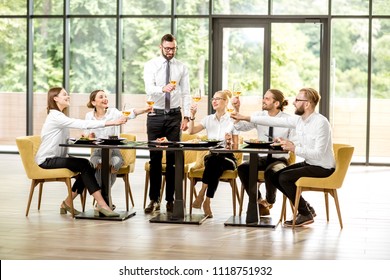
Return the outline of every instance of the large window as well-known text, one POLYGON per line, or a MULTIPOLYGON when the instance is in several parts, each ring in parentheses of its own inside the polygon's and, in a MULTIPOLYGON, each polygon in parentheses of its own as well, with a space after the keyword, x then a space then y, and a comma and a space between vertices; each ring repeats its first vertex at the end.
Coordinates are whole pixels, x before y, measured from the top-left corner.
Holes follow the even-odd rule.
MULTIPOLYGON (((232 67, 229 80, 250 80, 245 86, 243 98, 262 94, 261 89, 262 84, 281 89, 288 96, 294 96, 301 86, 320 87, 319 82, 323 79, 327 81, 321 105, 325 109, 333 128, 334 141, 348 143, 356 146, 353 162, 369 164, 389 164, 390 151, 385 148, 390 136, 387 119, 390 87, 389 59, 390 55, 390 10, 387 0, 301 0, 293 4, 288 0, 157 0, 153 1, 123 0, 119 1, 101 0, 92 1, 82 0, 61 1, 53 0, 9 0, 0 2, 0 95, 4 104, 0 114, 0 151, 15 150, 15 137, 31 133, 39 134, 46 115, 46 92, 52 86, 64 86, 71 94, 71 105, 70 116, 84 119, 89 93, 96 89, 103 89, 109 94, 110 106, 120 107, 124 102, 130 102, 135 107, 145 107, 143 76, 143 68, 146 61, 158 55, 161 35, 172 32, 177 38, 179 47, 177 58, 189 66, 191 89, 203 91, 198 118, 210 113, 209 99, 214 89, 222 87, 232 88, 232 84, 219 84, 220 79, 214 75, 213 59, 225 46, 213 51, 214 42, 210 40, 218 30, 214 24, 219 20, 248 20, 248 16, 257 25, 247 27, 238 34, 232 29, 228 49, 236 51, 224 62, 232 67), (272 46, 260 58, 254 49, 262 36, 252 32, 262 23, 270 27, 269 38, 272 46), (324 32, 332 37, 330 41, 322 41, 324 32), (324 65, 321 61, 324 54, 327 58, 324 65), (256 65, 256 61, 264 61, 263 65, 256 65)), ((136 133, 138 139, 146 139, 146 116, 142 115, 122 127, 123 131, 136 133)), ((77 136, 81 131, 71 131, 77 136)), ((254 108, 259 105, 257 100, 254 108)))

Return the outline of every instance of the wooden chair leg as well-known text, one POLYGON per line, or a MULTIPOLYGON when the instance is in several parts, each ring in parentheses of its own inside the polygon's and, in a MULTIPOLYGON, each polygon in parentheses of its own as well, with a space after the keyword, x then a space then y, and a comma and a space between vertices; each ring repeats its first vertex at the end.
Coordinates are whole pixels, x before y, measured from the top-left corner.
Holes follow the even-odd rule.
POLYGON ((341 229, 343 229, 343 224, 341 214, 339 202, 338 197, 337 191, 335 188, 331 193, 334 199, 335 203, 338 216, 341 229))
POLYGON ((31 183, 30 191, 29 195, 28 202, 26 210, 26 216, 28 216, 30 207, 31 207, 31 204, 34 192, 35 187, 38 183, 33 179, 31 183))
POLYGON ((41 202, 42 198, 43 186, 43 182, 40 182, 39 184, 39 188, 38 203, 38 210, 40 210, 41 202))
POLYGON ((143 206, 144 210, 146 207, 146 203, 148 192, 149 182, 150 176, 150 172, 148 171, 146 171, 145 178, 144 196, 144 201, 143 206))

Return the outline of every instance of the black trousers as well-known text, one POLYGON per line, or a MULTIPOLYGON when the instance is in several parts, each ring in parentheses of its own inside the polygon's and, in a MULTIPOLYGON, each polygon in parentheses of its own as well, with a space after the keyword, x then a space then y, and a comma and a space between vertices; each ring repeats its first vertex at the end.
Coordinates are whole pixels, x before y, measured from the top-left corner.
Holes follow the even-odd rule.
MULTIPOLYGON (((283 194, 287 196, 289 200, 293 203, 295 202, 296 192, 296 187, 295 183, 299 178, 304 177, 310 177, 321 178, 330 176, 334 171, 336 169, 328 169, 318 166, 310 165, 305 162, 300 162, 289 166, 277 172, 272 178, 274 184, 283 194)), ((298 213, 305 215, 311 214, 307 206, 307 203, 301 195, 299 202, 298 209, 298 213)))
MULTIPOLYGON (((275 203, 277 189, 271 180, 272 176, 276 173, 274 166, 282 163, 283 167, 287 166, 287 160, 284 158, 271 158, 267 160, 267 157, 258 157, 257 164, 257 171, 264 171, 264 175, 266 191, 266 199, 268 203, 273 204, 275 203)), ((259 199, 262 197, 260 193, 257 188, 257 183, 254 189, 249 190, 249 162, 245 162, 238 166, 238 174, 243 186, 247 193, 249 197, 256 196, 256 192, 258 193, 257 196, 259 199)))
POLYGON ((205 168, 202 179, 202 182, 208 185, 206 193, 206 197, 213 198, 219 183, 219 179, 222 175, 225 170, 235 170, 236 166, 236 159, 232 153, 212 153, 205 156, 204 161, 205 168))
POLYGON ((95 174, 95 170, 89 160, 84 158, 72 157, 56 157, 52 158, 48 158, 39 166, 45 169, 66 168, 74 172, 79 172, 81 175, 77 177, 75 182, 72 187, 72 191, 81 194, 86 186, 89 193, 92 194, 97 191, 101 189, 96 179, 95 174))
MULTIPOLYGON (((181 130, 180 130, 182 115, 180 111, 168 114, 147 115, 147 128, 148 140, 152 141, 165 136, 170 141, 180 141, 180 136, 181 130)), ((150 185, 149 196, 150 200, 160 201, 160 193, 162 178, 162 151, 150 151, 150 185)), ((166 153, 167 160, 166 165, 166 195, 165 199, 169 202, 174 201, 175 181, 175 171, 174 167, 175 157, 175 153, 171 151, 166 153)))

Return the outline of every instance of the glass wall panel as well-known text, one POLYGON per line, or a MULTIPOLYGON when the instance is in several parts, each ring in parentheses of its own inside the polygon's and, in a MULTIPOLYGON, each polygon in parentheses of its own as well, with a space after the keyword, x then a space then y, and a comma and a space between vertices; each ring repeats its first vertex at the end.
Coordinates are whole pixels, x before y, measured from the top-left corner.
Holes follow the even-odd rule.
POLYGON ((332 15, 368 15, 369 13, 369 0, 332 0, 332 15))
POLYGON ((47 114, 46 108, 47 104, 47 93, 50 87, 61 87, 63 83, 63 23, 62 19, 36 18, 38 19, 34 19, 34 38, 33 69, 33 89, 34 93, 33 98, 33 128, 34 134, 40 134, 41 129, 47 114))
POLYGON ((208 114, 207 110, 208 106, 208 86, 209 67, 208 69, 209 61, 209 32, 208 34, 209 23, 208 19, 199 19, 179 18, 177 24, 177 40, 179 48, 177 54, 177 58, 187 65, 189 69, 190 79, 190 84, 192 93, 199 89, 202 93, 202 97, 198 104, 197 118, 200 119, 208 114))
POLYGON ((390 163, 390 148, 389 144, 390 134, 390 110, 390 67, 390 19, 374 19, 373 21, 374 31, 372 41, 373 45, 372 52, 372 79, 371 86, 372 96, 371 100, 370 139, 370 163, 390 163))
POLYGON ((181 15, 208 15, 209 13, 209 0, 180 0, 182 1, 177 1, 176 12, 176 14, 181 15))
POLYGON ((26 36, 14 36, 17 34, 26 34, 26 19, 4 18, 0 18, 0 98, 2 101, 2 108, 0 111, 0 145, 7 144, 15 144, 14 139, 18 136, 22 136, 26 134, 26 72, 27 67, 26 62, 26 36))
POLYGON ((171 11, 171 0, 157 0, 149 1, 129 0, 123 0, 123 14, 126 15, 170 15, 171 11))
POLYGON ((272 0, 272 14, 275 15, 324 15, 328 14, 328 0, 301 0, 297 1, 283 0, 272 0))
MULTIPOLYGON (((116 19, 94 18, 73 18, 70 23, 70 73, 69 77, 70 83, 70 87, 68 91, 71 95, 71 103, 70 116, 78 118, 85 118, 85 113, 89 110, 86 106, 89 94, 94 90, 98 89, 102 89, 109 95, 109 107, 116 107, 115 96, 116 87, 116 19)), ((81 135, 71 135, 76 137, 81 135)), ((79 130, 74 133, 80 133, 79 130)))
POLYGON ((34 19, 34 51, 33 58, 34 68, 33 77, 34 75, 33 84, 34 82, 33 88, 34 92, 47 92, 49 87, 61 85, 63 81, 63 23, 62 19, 36 18, 38 19, 34 19))
POLYGON ((52 0, 34 0, 34 15, 62 15, 63 13, 64 5, 63 7, 64 1, 52 0))
MULTIPOLYGON (((122 88, 123 93, 121 97, 122 104, 126 103, 130 103, 133 107, 142 108, 146 107, 146 99, 143 75, 144 65, 147 61, 161 54, 159 47, 162 36, 167 33, 170 33, 170 18, 137 18, 129 19, 125 18, 123 21, 123 50, 122 75, 123 79, 122 88)), ((146 133, 146 115, 142 115, 132 120, 123 127, 123 131, 130 132, 136 135, 138 140, 147 140, 146 133)))
POLYGON ((286 97, 290 97, 290 106, 287 108, 293 112, 292 100, 301 88, 306 87, 311 87, 318 90, 319 86, 320 64, 320 51, 321 29, 321 24, 305 23, 272 23, 271 66, 271 88, 275 88, 279 89, 284 93, 286 97))
POLYGON ((115 15, 116 13, 116 5, 117 1, 109 0, 92 0, 94 1, 86 0, 70 0, 70 12, 71 14, 94 15, 115 15))
POLYGON ((337 19, 332 21, 331 68, 331 89, 330 120, 333 127, 333 134, 334 142, 352 144, 355 148, 354 154, 355 160, 361 162, 365 160, 366 151, 367 109, 367 79, 368 75, 367 71, 368 59, 368 20, 364 19, 337 19))
POLYGON ((70 92, 88 93, 97 88, 101 88, 113 92, 115 91, 116 77, 116 20, 112 19, 104 19, 76 18, 71 20, 70 29, 71 42, 70 43, 70 92))
POLYGON ((244 1, 240 0, 213 0, 213 14, 223 14, 227 15, 232 14, 257 15, 264 15, 268 14, 268 0, 248 0, 244 1))
POLYGON ((390 15, 390 8, 389 1, 387 0, 374 0, 372 6, 373 11, 373 15, 390 15))
POLYGON ((27 7, 26 0, 5 0, 7 1, 2 0, 1 2, 0 0, 0 15, 26 15, 27 13, 27 7))

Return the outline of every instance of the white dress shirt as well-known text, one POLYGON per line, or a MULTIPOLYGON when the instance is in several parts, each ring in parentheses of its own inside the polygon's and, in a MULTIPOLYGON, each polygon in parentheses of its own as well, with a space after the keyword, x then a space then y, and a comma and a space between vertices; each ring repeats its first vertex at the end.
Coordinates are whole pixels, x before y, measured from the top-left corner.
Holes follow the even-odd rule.
POLYGON ((322 115, 314 111, 305 121, 299 116, 289 116, 285 118, 279 118, 263 116, 251 116, 250 121, 257 124, 271 126, 277 126, 295 128, 296 136, 294 140, 295 148, 295 154, 298 156, 303 158, 308 164, 318 166, 329 169, 331 168, 335 168, 335 161, 333 152, 333 148, 331 128, 329 121, 322 115))
POLYGON ((238 135, 240 133, 234 128, 234 124, 233 121, 228 113, 226 113, 218 120, 216 114, 212 114, 207 116, 202 119, 200 123, 203 127, 205 129, 206 129, 208 139, 225 140, 225 133, 230 133, 234 135, 238 135))
MULTIPOLYGON (((119 132, 120 128, 119 126, 109 126, 107 127, 97 128, 84 131, 85 135, 89 135, 89 133, 95 133, 96 138, 108 138, 108 136, 113 135, 119 136, 119 132)), ((122 112, 120 111, 116 108, 107 108, 106 113, 103 118, 99 119, 102 120, 107 121, 116 120, 122 117, 122 112)), ((91 111, 86 114, 85 119, 88 120, 97 120, 95 116, 94 111, 91 111)), ((128 119, 134 119, 136 116, 134 110, 136 109, 132 108, 131 111, 130 116, 129 114, 128 119)))
POLYGON ((68 148, 58 146, 61 144, 66 144, 68 138, 70 134, 69 132, 69 128, 75 128, 84 130, 94 128, 104 127, 106 122, 105 120, 99 121, 83 120, 71 118, 67 116, 63 113, 57 110, 51 109, 49 113, 42 128, 41 135, 41 144, 36 155, 35 160, 38 165, 44 162, 46 158, 61 157, 66 157, 68 153, 68 148))
MULTIPOLYGON (((267 142, 271 140, 265 135, 269 133, 269 126, 256 124, 251 122, 240 121, 234 125, 237 130, 242 131, 248 131, 253 129, 257 129, 258 140, 265 141, 267 142)), ((273 138, 280 137, 287 139, 291 139, 294 134, 294 129, 286 127, 273 127, 273 138)), ((273 117, 278 118, 285 118, 289 117, 289 115, 281 111, 276 115, 274 116, 269 116, 268 111, 264 110, 262 111, 258 111, 252 114, 252 117, 265 116, 273 117)), ((273 154, 272 157, 275 158, 284 158, 288 159, 290 154, 273 154)))
MULTIPOLYGON (((161 90, 166 84, 166 73, 167 61, 163 56, 159 56, 150 60, 145 64, 144 71, 145 90, 147 95, 152 96, 154 102, 154 109, 165 109, 165 93, 161 90)), ((170 80, 174 80, 177 81, 176 90, 171 92, 170 107, 175 108, 182 107, 184 116, 190 116, 190 111, 191 99, 190 92, 189 75, 188 68, 183 63, 173 57, 170 61, 170 80)))

